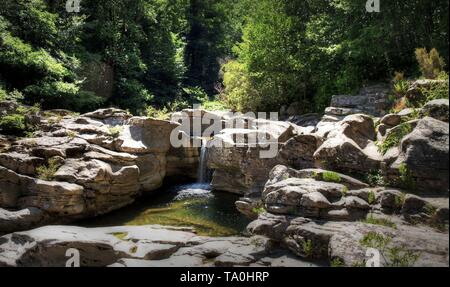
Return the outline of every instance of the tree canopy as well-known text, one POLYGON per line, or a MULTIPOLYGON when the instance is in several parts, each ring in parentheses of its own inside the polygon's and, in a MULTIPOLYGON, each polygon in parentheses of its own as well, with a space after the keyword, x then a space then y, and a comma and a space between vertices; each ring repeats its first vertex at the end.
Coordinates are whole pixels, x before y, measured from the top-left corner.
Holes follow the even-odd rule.
POLYGON ((63 108, 81 111, 107 106, 117 106, 138 114, 144 113, 147 107, 174 109, 187 107, 194 102, 213 100, 217 94, 230 109, 261 111, 278 110, 280 106, 295 102, 301 103, 305 111, 320 111, 329 104, 330 95, 353 92, 364 84, 374 81, 387 81, 396 71, 411 76, 419 75, 420 71, 415 58, 416 48, 436 48, 448 64, 448 1, 442 0, 381 1, 381 13, 368 13, 365 9, 366 0, 258 0, 82 0, 79 14, 66 11, 67 0, 4 0, 0 6, 0 95, 13 95, 28 104, 39 104, 44 108, 63 108))

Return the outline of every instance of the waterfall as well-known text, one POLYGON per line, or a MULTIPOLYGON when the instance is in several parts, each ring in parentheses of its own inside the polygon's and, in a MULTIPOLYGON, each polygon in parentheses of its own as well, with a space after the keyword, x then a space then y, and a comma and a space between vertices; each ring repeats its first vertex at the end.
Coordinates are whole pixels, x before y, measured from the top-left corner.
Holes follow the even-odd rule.
POLYGON ((207 165, 207 139, 203 138, 202 139, 202 143, 200 155, 200 160, 198 170, 198 182, 201 183, 208 183, 209 177, 207 165))

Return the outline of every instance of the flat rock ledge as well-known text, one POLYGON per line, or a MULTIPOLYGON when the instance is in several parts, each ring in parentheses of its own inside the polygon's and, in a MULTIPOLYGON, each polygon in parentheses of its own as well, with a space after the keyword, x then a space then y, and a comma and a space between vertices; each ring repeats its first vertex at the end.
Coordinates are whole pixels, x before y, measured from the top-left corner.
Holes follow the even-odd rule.
POLYGON ((277 242, 261 236, 215 238, 198 236, 189 228, 153 226, 135 226, 100 228, 85 228, 70 226, 48 226, 24 232, 18 232, 0 237, 0 266, 15 267, 65 267, 69 258, 65 256, 68 249, 77 249, 80 253, 80 267, 228 267, 238 266, 271 267, 309 267, 318 266, 293 255, 288 251, 279 248, 277 242))

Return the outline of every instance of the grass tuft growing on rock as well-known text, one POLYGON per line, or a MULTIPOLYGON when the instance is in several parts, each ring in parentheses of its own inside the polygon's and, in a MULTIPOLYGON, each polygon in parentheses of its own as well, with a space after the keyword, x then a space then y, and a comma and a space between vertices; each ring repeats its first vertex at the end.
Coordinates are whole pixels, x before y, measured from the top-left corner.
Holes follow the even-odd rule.
POLYGON ((376 218, 371 215, 361 222, 368 224, 383 226, 388 227, 395 229, 397 228, 396 224, 390 220, 389 219, 381 218, 376 218))
POLYGON ((123 129, 121 126, 111 126, 113 127, 108 127, 108 131, 107 133, 108 137, 112 138, 113 139, 117 139, 120 135, 123 129))
POLYGON ((405 123, 402 124, 396 127, 389 133, 384 141, 380 143, 378 143, 378 148, 380 153, 385 154, 391 148, 399 146, 402 139, 413 131, 411 124, 405 123))
POLYGON ((36 167, 37 178, 41 179, 42 180, 50 181, 54 179, 56 173, 61 166, 59 162, 56 158, 52 158, 48 160, 48 164, 47 165, 43 165, 37 168, 36 167))
POLYGON ((360 241, 361 246, 368 248, 373 248, 379 251, 381 256, 385 262, 385 267, 412 267, 417 261, 420 257, 420 253, 408 249, 404 246, 399 247, 399 246, 390 247, 388 246, 392 241, 392 237, 383 235, 383 234, 375 232, 368 232, 360 241))

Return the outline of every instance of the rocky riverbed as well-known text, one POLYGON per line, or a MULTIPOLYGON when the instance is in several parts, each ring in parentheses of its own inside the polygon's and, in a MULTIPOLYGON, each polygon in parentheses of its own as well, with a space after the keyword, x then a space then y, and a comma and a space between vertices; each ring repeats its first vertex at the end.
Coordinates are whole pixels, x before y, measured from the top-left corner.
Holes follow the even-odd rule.
MULTIPOLYGON (((378 89, 366 89, 379 100, 367 103, 365 95, 348 98, 341 96, 335 97, 323 116, 311 115, 291 117, 285 121, 263 120, 246 116, 200 110, 187 110, 173 114, 171 121, 131 116, 127 112, 112 108, 81 115, 59 110, 29 112, 25 118, 36 127, 36 131, 24 138, 0 135, 0 234, 0 266, 65 266, 67 248, 80 249, 82 266, 365 266, 367 262, 367 249, 375 249, 381 252, 383 266, 449 266, 448 234, 449 208, 448 194, 449 104, 448 99, 430 101, 421 109, 406 109, 396 113, 388 113, 382 102, 388 94, 378 89), (221 232, 228 227, 219 221, 213 222, 224 229, 219 232, 208 232, 205 224, 192 221, 186 213, 192 207, 182 207, 186 200, 195 200, 219 193, 226 192, 235 195, 235 200, 220 202, 249 219, 250 223, 232 227, 233 233, 221 232), (170 192, 160 187, 181 179, 194 183, 199 177, 199 165, 212 171, 211 184, 199 191, 186 188, 161 206, 148 206, 133 215, 131 220, 124 220, 133 204, 143 204, 150 194, 170 192), (189 138, 190 145, 179 147, 171 146, 170 135, 185 121, 192 123, 205 116, 218 121, 222 126, 210 139, 204 140, 203 151, 192 144, 198 135, 189 138), (259 153, 267 148, 263 144, 240 143, 236 138, 248 138, 252 135, 265 136, 278 146, 274 157, 262 158, 259 153), (88 227, 75 227, 89 221, 88 227), (102 216, 111 217, 102 223, 102 216)), ((13 102, 2 102, 0 115, 14 114, 18 107, 13 102)), ((190 129, 179 129, 180 135, 192 134, 190 129)), ((216 208, 211 202, 202 207, 216 208)), ((202 124, 201 133, 210 127, 202 124)))

